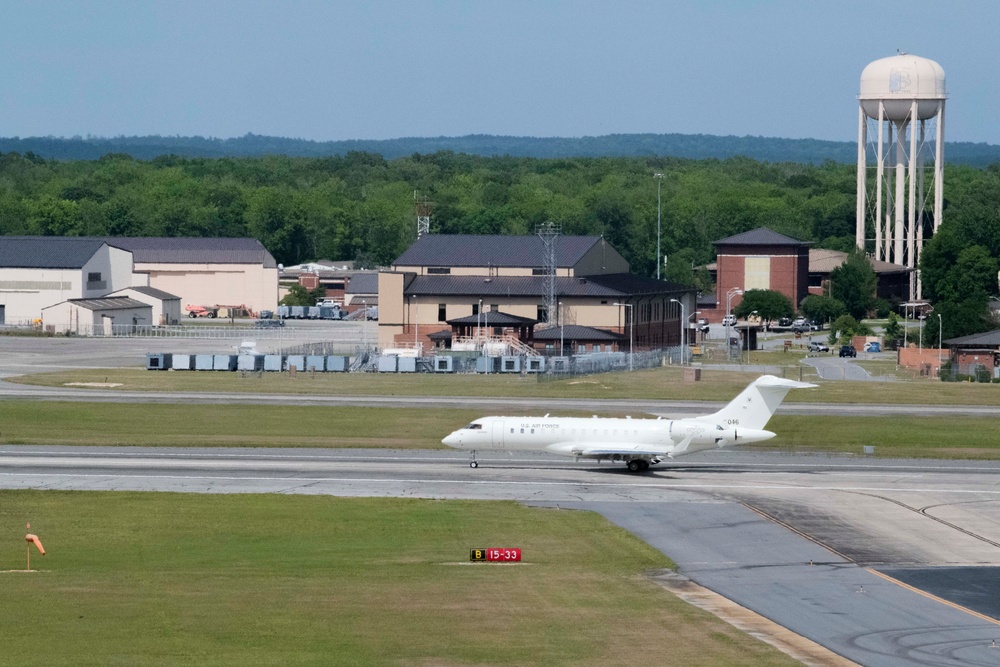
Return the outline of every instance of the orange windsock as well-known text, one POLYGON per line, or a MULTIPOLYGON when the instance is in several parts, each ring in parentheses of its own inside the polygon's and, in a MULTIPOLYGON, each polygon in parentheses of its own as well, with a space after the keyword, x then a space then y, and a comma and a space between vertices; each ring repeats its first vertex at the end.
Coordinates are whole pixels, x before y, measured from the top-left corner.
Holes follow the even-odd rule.
POLYGON ((25 538, 27 542, 34 543, 37 548, 42 555, 45 555, 45 551, 41 542, 37 535, 28 533, 25 538))

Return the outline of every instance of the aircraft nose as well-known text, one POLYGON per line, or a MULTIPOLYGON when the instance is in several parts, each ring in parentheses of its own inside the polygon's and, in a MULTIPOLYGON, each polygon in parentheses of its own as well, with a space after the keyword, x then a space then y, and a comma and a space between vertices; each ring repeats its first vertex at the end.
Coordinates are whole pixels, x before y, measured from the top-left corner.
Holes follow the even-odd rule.
POLYGON ((458 447, 460 444, 460 437, 457 431, 451 433, 442 440, 442 444, 453 447, 458 447))

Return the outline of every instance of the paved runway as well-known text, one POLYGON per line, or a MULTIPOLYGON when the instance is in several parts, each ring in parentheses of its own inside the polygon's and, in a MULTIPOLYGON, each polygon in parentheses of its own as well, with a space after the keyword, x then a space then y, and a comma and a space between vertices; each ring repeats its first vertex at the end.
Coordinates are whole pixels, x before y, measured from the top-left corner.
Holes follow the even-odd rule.
POLYGON ((629 474, 620 466, 536 455, 492 453, 473 471, 463 453, 446 451, 81 448, 0 446, 0 488, 161 490, 209 493, 257 492, 440 498, 513 499, 532 504, 596 510, 676 560, 681 573, 858 663, 884 665, 996 665, 1000 652, 989 645, 1000 633, 1000 623, 961 607, 977 589, 995 597, 995 569, 1000 563, 1000 463, 892 461, 846 457, 745 453, 729 450, 698 454, 641 475, 629 474), (941 598, 953 598, 958 607, 879 575, 876 570, 898 575, 901 568, 941 598), (940 566, 947 577, 934 576, 940 566))

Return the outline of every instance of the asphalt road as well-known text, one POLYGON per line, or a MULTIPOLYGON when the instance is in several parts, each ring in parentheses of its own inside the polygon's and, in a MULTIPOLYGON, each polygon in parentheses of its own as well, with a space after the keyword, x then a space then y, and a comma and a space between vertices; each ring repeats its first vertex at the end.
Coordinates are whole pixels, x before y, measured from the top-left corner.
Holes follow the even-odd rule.
POLYGON ((464 453, 447 451, 82 448, 1 446, 0 451, 0 488, 147 490, 208 493, 262 492, 394 497, 512 499, 530 504, 596 510, 674 559, 685 576, 862 665, 995 665, 1000 656, 989 644, 1000 632, 997 620, 963 607, 978 590, 997 597, 996 566, 1000 566, 1000 463, 895 461, 841 457, 741 453, 729 450, 698 454, 636 476, 619 466, 537 455, 493 453, 479 458, 481 467, 470 470, 464 453), (902 569, 915 574, 917 585, 955 603, 947 603, 878 574, 902 569), (962 579, 954 576, 954 567, 971 568, 962 579))

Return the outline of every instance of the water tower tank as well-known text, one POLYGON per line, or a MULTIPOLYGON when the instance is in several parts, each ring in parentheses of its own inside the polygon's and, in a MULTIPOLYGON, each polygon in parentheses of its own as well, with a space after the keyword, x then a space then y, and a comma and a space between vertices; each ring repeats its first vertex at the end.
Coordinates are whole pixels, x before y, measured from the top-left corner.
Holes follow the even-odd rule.
POLYGON ((868 117, 878 119, 879 101, 883 101, 885 118, 891 121, 900 122, 906 120, 910 112, 912 100, 917 100, 917 115, 919 120, 925 120, 934 116, 939 108, 938 102, 946 98, 944 69, 935 61, 910 54, 905 53, 873 61, 861 73, 859 99, 864 112, 868 117))

